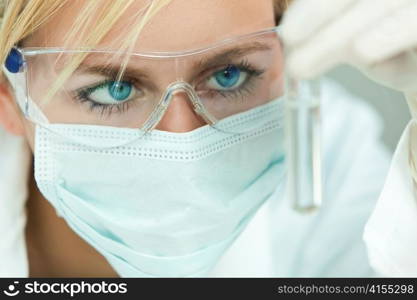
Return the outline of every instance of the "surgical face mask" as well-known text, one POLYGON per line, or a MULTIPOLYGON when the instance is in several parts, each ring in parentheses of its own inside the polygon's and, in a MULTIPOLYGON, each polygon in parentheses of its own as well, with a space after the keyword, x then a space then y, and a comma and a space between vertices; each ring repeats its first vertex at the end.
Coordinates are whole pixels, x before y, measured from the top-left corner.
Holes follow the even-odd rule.
MULTIPOLYGON (((186 133, 174 133, 155 130, 153 124, 158 120, 177 91, 186 92, 198 112, 210 120, 209 105, 201 106, 204 100, 190 83, 181 82, 171 85, 159 106, 139 128, 124 123, 107 123, 112 117, 104 119, 103 124, 71 120, 62 120, 63 114, 54 114, 52 105, 47 109, 38 102, 43 98, 41 93, 35 93, 29 76, 5 71, 15 89, 17 100, 28 118, 36 123, 34 152, 35 160, 35 179, 41 192, 74 231, 105 257, 121 277, 161 276, 166 277, 205 276, 221 256, 245 228, 260 206, 280 189, 284 172, 283 162, 284 158, 282 121, 283 117, 283 102, 279 97, 271 98, 276 92, 272 86, 259 94, 247 93, 255 103, 237 111, 225 102, 220 102, 220 110, 226 113, 207 125, 186 133), (60 115, 61 119, 50 120, 60 115)), ((51 100, 50 105, 56 101, 65 101, 59 97, 51 100)), ((102 89, 94 97, 104 97, 102 89)), ((224 79, 228 78, 233 72, 228 70, 224 79)), ((117 96, 124 88, 112 96, 117 96)))
POLYGON ((282 101, 277 100, 257 109, 225 119, 219 126, 226 129, 258 128, 245 134, 230 134, 208 126, 186 133, 172 133, 155 130, 139 138, 137 130, 81 125, 50 125, 36 128, 35 149, 35 178, 40 190, 72 228, 76 232, 102 254, 120 275, 125 277, 158 276, 168 277, 203 276, 213 267, 220 257, 239 235, 260 207, 279 187, 283 177, 282 120, 282 101), (116 143, 124 146, 108 147, 116 143))

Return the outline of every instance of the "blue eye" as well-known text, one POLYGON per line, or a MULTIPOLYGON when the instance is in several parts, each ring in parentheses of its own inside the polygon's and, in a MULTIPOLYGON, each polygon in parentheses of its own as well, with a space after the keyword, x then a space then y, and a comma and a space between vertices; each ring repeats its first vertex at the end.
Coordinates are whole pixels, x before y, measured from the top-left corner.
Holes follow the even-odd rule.
POLYGON ((82 91, 82 98, 87 99, 98 104, 111 105, 122 103, 134 98, 138 91, 134 88, 133 84, 127 81, 108 81, 82 91))
POLYGON ((114 82, 110 84, 109 83, 108 89, 111 96, 115 99, 119 101, 123 101, 127 99, 131 93, 132 91, 132 86, 130 83, 126 82, 114 82))
POLYGON ((211 88, 219 90, 232 90, 237 88, 245 82, 248 76, 248 73, 235 66, 231 65, 226 68, 216 72, 209 80, 208 83, 211 88))

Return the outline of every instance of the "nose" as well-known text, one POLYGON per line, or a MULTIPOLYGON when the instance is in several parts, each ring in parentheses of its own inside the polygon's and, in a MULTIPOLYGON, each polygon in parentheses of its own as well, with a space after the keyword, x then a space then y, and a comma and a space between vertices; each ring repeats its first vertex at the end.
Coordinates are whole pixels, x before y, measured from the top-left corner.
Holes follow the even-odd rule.
POLYGON ((195 112, 194 107, 188 96, 186 92, 182 91, 178 91, 172 95, 171 101, 163 117, 157 125, 156 129, 164 131, 175 132, 179 133, 191 131, 207 124, 202 117, 195 112))

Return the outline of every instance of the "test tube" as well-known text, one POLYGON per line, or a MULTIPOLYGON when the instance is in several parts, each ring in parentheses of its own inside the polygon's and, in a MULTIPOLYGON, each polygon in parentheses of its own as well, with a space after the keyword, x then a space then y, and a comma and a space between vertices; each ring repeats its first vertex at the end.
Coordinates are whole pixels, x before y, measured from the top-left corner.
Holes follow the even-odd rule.
POLYGON ((286 132, 287 170, 288 174, 287 181, 287 189, 288 195, 292 202, 295 210, 301 213, 308 213, 315 212, 321 206, 322 200, 322 161, 321 138, 320 93, 320 79, 308 80, 296 80, 287 75, 286 80, 286 119, 285 128, 286 132))

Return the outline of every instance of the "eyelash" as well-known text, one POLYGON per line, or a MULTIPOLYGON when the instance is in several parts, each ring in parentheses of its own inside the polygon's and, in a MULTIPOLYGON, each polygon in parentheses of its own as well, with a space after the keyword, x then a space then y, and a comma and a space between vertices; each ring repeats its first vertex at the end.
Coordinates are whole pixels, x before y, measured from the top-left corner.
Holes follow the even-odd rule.
MULTIPOLYGON (((206 82, 217 72, 231 65, 236 67, 248 74, 248 78, 242 84, 242 86, 236 89, 227 91, 213 90, 203 91, 213 95, 219 95, 225 98, 234 98, 238 97, 244 99, 245 95, 250 93, 254 85, 254 80, 261 79, 266 70, 262 69, 259 69, 250 64, 247 60, 244 60, 237 64, 230 63, 226 66, 217 67, 209 71, 202 72, 205 74, 210 74, 203 80, 206 82)), ((103 87, 110 83, 115 81, 115 79, 108 79, 100 83, 87 87, 76 90, 74 100, 78 102, 78 103, 87 104, 90 112, 98 111, 102 116, 107 115, 108 118, 112 113, 117 113, 121 114, 128 111, 135 99, 116 104, 103 104, 95 102, 88 98, 88 94, 95 90, 103 87)), ((120 81, 128 82, 134 86, 137 85, 137 81, 130 78, 122 78, 120 81)))
POLYGON ((241 97, 243 99, 246 93, 250 93, 254 85, 254 80, 261 79, 263 74, 265 73, 265 69, 259 69, 255 67, 246 60, 244 60, 237 64, 230 64, 226 66, 218 67, 213 71, 209 71, 211 75, 207 77, 206 81, 208 81, 216 72, 221 70, 229 66, 234 66, 247 73, 248 77, 242 85, 242 86, 234 90, 224 91, 219 90, 215 90, 205 91, 212 95, 217 94, 225 98, 233 98, 237 96, 241 97))
MULTIPOLYGON (((121 114, 127 111, 130 107, 132 101, 127 101, 117 104, 106 104, 98 103, 88 98, 88 94, 95 90, 102 88, 108 84, 113 82, 117 79, 110 80, 112 79, 108 79, 100 83, 93 85, 89 87, 79 89, 75 91, 75 95, 74 100, 80 103, 89 105, 89 111, 93 112, 98 110, 102 116, 106 115, 109 116, 114 113, 118 113, 121 114)), ((131 83, 135 87, 136 81, 127 78, 123 78, 119 81, 131 83)))

